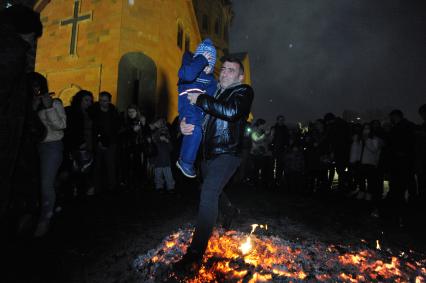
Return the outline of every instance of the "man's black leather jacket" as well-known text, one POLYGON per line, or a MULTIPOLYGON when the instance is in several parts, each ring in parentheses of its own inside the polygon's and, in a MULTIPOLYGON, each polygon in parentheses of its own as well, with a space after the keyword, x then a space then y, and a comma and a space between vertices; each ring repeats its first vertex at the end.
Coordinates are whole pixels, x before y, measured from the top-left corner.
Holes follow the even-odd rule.
POLYGON ((205 94, 201 94, 198 98, 196 104, 207 114, 203 124, 203 158, 208 159, 220 154, 234 154, 238 155, 241 151, 243 144, 244 134, 246 123, 251 107, 254 95, 253 90, 249 85, 240 84, 228 88, 220 92, 214 97, 209 96, 205 94))

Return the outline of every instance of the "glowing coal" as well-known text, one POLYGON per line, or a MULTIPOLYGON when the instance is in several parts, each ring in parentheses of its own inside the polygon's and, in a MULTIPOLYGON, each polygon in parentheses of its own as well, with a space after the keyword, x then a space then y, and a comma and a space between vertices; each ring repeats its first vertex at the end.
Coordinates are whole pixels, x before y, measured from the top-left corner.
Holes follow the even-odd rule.
POLYGON ((186 278, 179 278, 172 272, 172 264, 180 259, 185 252, 192 237, 193 229, 183 229, 165 238, 158 247, 149 251, 135 260, 135 266, 139 272, 142 282, 190 282, 194 283, 209 282, 408 282, 425 283, 426 273, 426 259, 415 260, 408 257, 394 256, 388 253, 363 244, 357 247, 337 245, 327 245, 318 241, 309 241, 297 242, 285 240, 278 237, 263 235, 253 235, 257 225, 252 225, 252 230, 249 235, 236 231, 215 230, 211 238, 200 270, 196 275, 186 278))

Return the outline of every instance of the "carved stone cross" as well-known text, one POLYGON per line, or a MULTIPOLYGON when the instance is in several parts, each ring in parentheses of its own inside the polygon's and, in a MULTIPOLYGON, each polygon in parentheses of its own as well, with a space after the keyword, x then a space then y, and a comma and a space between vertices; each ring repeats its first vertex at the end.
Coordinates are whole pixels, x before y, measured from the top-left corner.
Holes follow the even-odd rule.
POLYGON ((71 34, 71 39, 69 53, 71 55, 75 55, 76 53, 77 41, 78 27, 78 23, 82 21, 90 20, 92 18, 92 14, 91 12, 87 14, 79 16, 79 10, 80 2, 79 0, 75 0, 74 3, 74 8, 73 17, 68 19, 62 20, 61 22, 61 26, 69 25, 70 24, 72 25, 71 34))

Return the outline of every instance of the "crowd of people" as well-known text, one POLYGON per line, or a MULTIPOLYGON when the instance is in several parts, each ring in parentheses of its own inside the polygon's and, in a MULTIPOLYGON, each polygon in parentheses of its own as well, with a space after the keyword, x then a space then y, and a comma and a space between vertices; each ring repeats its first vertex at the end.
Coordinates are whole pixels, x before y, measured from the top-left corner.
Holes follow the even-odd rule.
MULTIPOLYGON (((175 176, 181 174, 174 165, 178 159, 182 139, 177 118, 173 126, 160 116, 150 122, 140 111, 138 105, 129 105, 125 113, 120 113, 111 102, 112 96, 107 92, 100 92, 98 101, 94 103, 94 96, 90 91, 81 90, 72 97, 70 106, 64 107, 62 101, 49 93, 47 79, 40 74, 32 72, 27 77, 32 103, 25 131, 26 138, 25 162, 37 170, 29 170, 33 185, 40 188, 38 193, 26 191, 15 196, 30 211, 38 211, 39 219, 35 236, 42 236, 48 231, 50 220, 60 204, 74 198, 85 198, 107 192, 131 189, 153 189, 162 193, 175 193, 175 176)), ((420 204, 424 201, 426 168, 426 123, 417 125, 405 119, 401 111, 395 110, 389 114, 390 124, 383 124, 377 120, 362 124, 349 123, 330 113, 310 124, 307 128, 286 126, 284 116, 278 115, 275 125, 269 128, 265 119, 257 119, 251 124, 247 122, 241 165, 232 181, 259 189, 276 189, 305 195, 326 193, 335 190, 360 200, 370 201, 371 205, 371 215, 377 217, 387 213, 395 217, 403 226, 408 203, 413 202, 420 204), (394 212, 383 210, 384 192, 394 212), (389 188, 385 190, 384 181, 389 181, 389 188)), ((426 105, 419 108, 420 117, 426 122, 426 105)))
POLYGON ((93 195, 125 189, 140 188, 153 185, 156 191, 172 193, 175 191, 175 182, 171 168, 175 142, 171 134, 171 125, 163 118, 158 118, 150 122, 140 111, 138 105, 129 105, 125 113, 119 113, 111 101, 112 95, 107 92, 100 92, 98 101, 94 103, 94 96, 90 91, 80 90, 72 98, 70 106, 64 107, 62 101, 49 92, 46 77, 33 71, 27 75, 28 88, 32 103, 29 108, 22 139, 25 143, 22 147, 19 170, 22 176, 22 188, 34 187, 32 190, 22 189, 15 190, 11 206, 21 207, 26 213, 40 214, 35 236, 43 236, 48 230, 51 219, 59 204, 71 199, 88 197, 93 195))
POLYGON ((420 126, 408 121, 400 110, 393 110, 389 115, 389 123, 376 120, 366 123, 349 123, 331 113, 327 113, 323 118, 309 124, 307 128, 298 127, 289 129, 285 124, 283 115, 278 116, 275 125, 268 130, 265 119, 257 119, 246 133, 247 145, 245 159, 247 164, 241 167, 242 173, 240 180, 253 183, 258 188, 283 188, 289 192, 305 194, 322 194, 333 191, 344 193, 348 197, 368 201, 371 205, 371 217, 386 216, 392 218, 402 227, 409 217, 408 206, 419 208, 424 207, 426 188, 425 178, 426 168, 426 104, 419 107, 419 115, 424 122, 420 126))
POLYGON ((31 218, 36 219, 31 234, 40 238, 48 232, 53 216, 70 202, 128 190, 153 191, 159 194, 174 194, 188 184, 200 190, 198 216, 192 240, 185 255, 172 267, 177 273, 198 270, 219 213, 222 215, 222 227, 229 230, 232 220, 239 212, 223 191, 229 182, 257 190, 276 190, 305 197, 316 196, 327 197, 335 193, 367 203, 371 217, 382 218, 402 227, 415 215, 423 215, 426 189, 426 104, 418 109, 424 124, 417 125, 405 119, 401 110, 393 110, 389 115, 389 122, 376 120, 366 123, 350 123, 330 113, 304 127, 300 125, 293 127, 286 126, 284 115, 279 115, 271 128, 264 119, 258 118, 252 123, 248 121, 254 95, 253 89, 244 83, 244 66, 238 58, 224 57, 217 82, 213 74, 216 61, 216 51, 212 40, 204 40, 197 48, 195 54, 185 53, 178 75, 178 116, 170 125, 164 117, 146 117, 140 110, 138 105, 130 105, 121 113, 112 103, 112 95, 105 91, 94 94, 87 90, 79 90, 72 98, 69 106, 65 107, 62 101, 49 91, 47 79, 39 73, 31 72, 26 68, 28 45, 17 35, 31 33, 41 36, 40 15, 34 15, 38 30, 16 29, 11 8, 7 21, 0 22, 0 31, 7 40, 1 53, 7 60, 2 60, 1 93, 6 103, 1 108, 0 147, 4 148, 0 183, 4 189, 0 191, 0 223, 9 216, 19 232, 31 218), (190 183, 174 181, 190 180, 197 177, 199 181, 190 183))

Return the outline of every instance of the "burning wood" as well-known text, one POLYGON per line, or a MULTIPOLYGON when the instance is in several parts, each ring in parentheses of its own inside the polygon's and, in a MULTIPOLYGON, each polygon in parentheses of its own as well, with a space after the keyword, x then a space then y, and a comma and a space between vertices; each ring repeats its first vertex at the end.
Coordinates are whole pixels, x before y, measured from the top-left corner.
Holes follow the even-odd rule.
MULTIPOLYGON (((249 235, 235 231, 216 230, 213 234, 204 257, 202 266, 197 275, 191 278, 185 278, 185 282, 197 283, 202 282, 362 282, 408 282, 425 283, 426 273, 426 258, 416 262, 405 257, 398 257, 390 255, 378 249, 368 248, 365 244, 360 247, 329 245, 316 241, 293 242, 272 236, 259 236, 253 234, 258 225, 252 225, 252 230, 249 235)), ((186 251, 194 230, 185 229, 166 237, 158 247, 135 260, 135 266, 139 271, 143 282, 180 282, 172 271, 172 264, 180 259, 186 251)))

